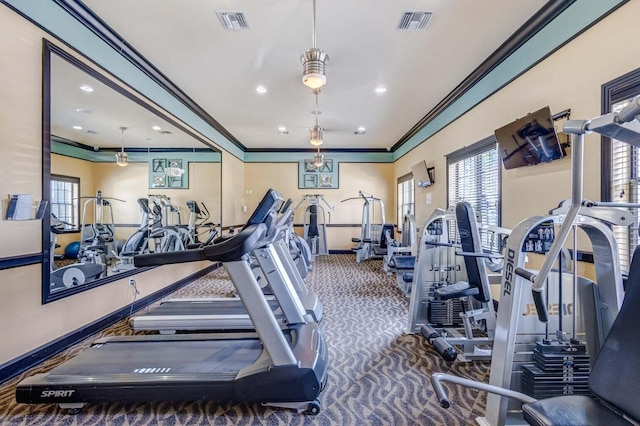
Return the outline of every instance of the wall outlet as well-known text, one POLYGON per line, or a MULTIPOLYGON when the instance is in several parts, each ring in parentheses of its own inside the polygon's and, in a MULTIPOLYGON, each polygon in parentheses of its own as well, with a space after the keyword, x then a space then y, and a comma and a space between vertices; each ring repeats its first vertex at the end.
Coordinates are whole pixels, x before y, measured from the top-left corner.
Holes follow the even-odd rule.
POLYGON ((426 204, 431 204, 432 202, 432 195, 431 193, 427 193, 426 196, 426 204))
POLYGON ((133 278, 129 278, 129 286, 130 286, 134 287, 135 285, 136 284, 134 279, 133 278))
POLYGON ((242 206, 242 212, 245 212, 246 214, 247 210, 247 206, 245 205, 246 206, 242 206))

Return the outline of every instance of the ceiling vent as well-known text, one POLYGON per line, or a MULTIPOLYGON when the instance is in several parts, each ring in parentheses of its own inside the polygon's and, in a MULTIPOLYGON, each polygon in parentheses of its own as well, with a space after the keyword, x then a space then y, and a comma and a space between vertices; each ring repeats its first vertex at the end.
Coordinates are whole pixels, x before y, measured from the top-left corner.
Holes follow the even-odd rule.
POLYGON ((245 30, 249 29, 249 25, 246 16, 243 12, 216 12, 224 28, 228 30, 245 30))
POLYGON ((402 17, 398 27, 399 30, 408 31, 416 31, 424 29, 430 20, 432 13, 430 12, 405 12, 402 17))

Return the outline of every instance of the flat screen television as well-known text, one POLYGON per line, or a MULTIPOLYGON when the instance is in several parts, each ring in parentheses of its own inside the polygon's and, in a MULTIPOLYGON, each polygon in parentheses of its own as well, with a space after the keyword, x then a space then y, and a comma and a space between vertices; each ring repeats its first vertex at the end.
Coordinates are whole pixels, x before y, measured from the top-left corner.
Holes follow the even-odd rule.
POLYGON ((529 114, 495 131, 495 135, 498 145, 498 149, 504 165, 505 169, 510 169, 547 162, 562 158, 565 154, 558 140, 550 110, 548 106, 529 114))
POLYGON ((412 174, 415 181, 418 187, 422 188, 430 186, 433 183, 424 159, 417 164, 411 167, 412 174))

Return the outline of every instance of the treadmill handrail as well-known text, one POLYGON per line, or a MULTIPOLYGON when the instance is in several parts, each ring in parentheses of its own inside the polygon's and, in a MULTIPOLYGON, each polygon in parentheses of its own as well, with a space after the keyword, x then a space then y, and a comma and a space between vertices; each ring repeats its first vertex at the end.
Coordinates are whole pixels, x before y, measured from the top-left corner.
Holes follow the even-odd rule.
POLYGON ((266 233, 267 229, 265 224, 261 223, 248 226, 233 237, 216 244, 197 249, 160 253, 145 254, 134 256, 134 265, 138 267, 143 266, 154 266, 168 264, 183 263, 204 260, 226 262, 237 261, 260 245, 262 239, 266 233))

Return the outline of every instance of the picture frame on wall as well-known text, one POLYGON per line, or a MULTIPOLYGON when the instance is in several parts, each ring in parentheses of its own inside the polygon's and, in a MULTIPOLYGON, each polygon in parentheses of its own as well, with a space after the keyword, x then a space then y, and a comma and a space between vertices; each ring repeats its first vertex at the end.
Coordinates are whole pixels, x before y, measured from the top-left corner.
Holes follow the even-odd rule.
POLYGON ((333 159, 324 159, 323 163, 320 167, 315 165, 314 159, 304 159, 299 161, 298 176, 298 189, 305 189, 319 188, 326 189, 338 189, 338 170, 333 159))

